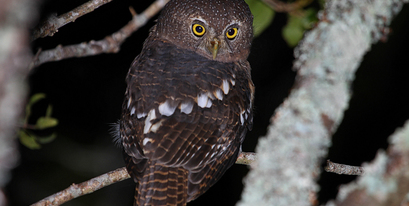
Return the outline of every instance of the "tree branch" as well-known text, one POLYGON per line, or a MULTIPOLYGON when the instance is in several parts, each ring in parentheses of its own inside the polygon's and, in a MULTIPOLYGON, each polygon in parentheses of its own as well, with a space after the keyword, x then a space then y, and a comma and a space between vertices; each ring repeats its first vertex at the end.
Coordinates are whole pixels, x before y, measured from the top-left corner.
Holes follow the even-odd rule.
MULTIPOLYGON (((54 194, 36 203, 31 205, 32 206, 60 205, 71 200, 84 195, 89 194, 112 184, 118 182, 128 179, 130 177, 125 167, 123 167, 112 171, 79 184, 72 184, 71 186, 64 190, 54 194)), ((256 159, 256 154, 252 152, 241 152, 238 157, 236 164, 251 165, 256 159)), ((346 171, 351 167, 356 170, 356 167, 334 163, 328 160, 328 163, 331 168, 334 168, 327 172, 333 172, 339 174, 347 174, 343 169, 344 172, 338 172, 337 168, 342 167, 347 167, 346 171)), ((352 175, 359 175, 363 173, 363 169, 360 169, 361 172, 349 173, 348 174, 352 175)))
POLYGON ((245 186, 239 206, 267 205, 311 205, 311 195, 317 192, 319 188, 315 180, 321 172, 317 169, 326 155, 331 142, 331 137, 338 127, 348 106, 348 102, 351 97, 350 90, 354 75, 365 54, 370 48, 372 43, 377 42, 383 35, 382 31, 389 25, 393 16, 401 9, 403 1, 393 1, 375 0, 371 1, 353 0, 346 1, 340 0, 327 0, 325 9, 319 15, 320 20, 316 27, 305 34, 303 40, 295 50, 295 58, 294 68, 297 72, 296 82, 289 96, 277 110, 271 121, 266 137, 260 138, 256 149, 257 159, 252 165, 252 169, 245 180, 245 186))
POLYGON ((130 35, 141 27, 146 24, 146 22, 160 11, 169 0, 157 0, 149 6, 142 14, 138 15, 133 15, 133 19, 129 23, 123 27, 118 31, 108 36, 101 40, 97 41, 92 40, 87 43, 83 43, 75 45, 65 46, 58 45, 57 48, 40 52, 38 56, 33 61, 30 65, 30 69, 38 66, 41 64, 52 61, 57 61, 73 57, 82 57, 96 55, 103 53, 115 53, 119 51, 121 45, 130 35))
POLYGON ((53 36, 57 31, 58 33, 58 29, 67 24, 71 22, 73 22, 78 18, 84 15, 93 11, 99 7, 103 5, 112 1, 113 0, 92 0, 85 3, 71 11, 61 15, 57 17, 54 15, 51 16, 43 22, 35 29, 33 33, 32 40, 33 41, 39 38, 43 38, 47 36, 53 36))
MULTIPOLYGON (((47 197, 40 201, 31 205, 32 206, 51 206, 49 205, 57 206, 76 198, 96 191, 104 187, 112 184, 118 182, 128 179, 130 177, 125 167, 123 167, 112 171, 79 184, 72 184, 71 186, 64 190, 47 197)), ((243 164, 248 165, 252 163, 256 158, 256 154, 251 152, 241 152, 235 164, 243 164)))
POLYGON ((34 0, 0 0, 0 81, 0 205, 7 205, 7 201, 3 192, 3 188, 9 181, 11 177, 10 170, 14 168, 17 163, 19 158, 18 147, 16 144, 16 126, 20 120, 24 106, 27 92, 26 78, 28 73, 27 64, 32 57, 29 45, 29 29, 37 15, 37 7, 39 2, 34 0))
POLYGON ((47 206, 54 205, 52 206, 60 205, 68 201, 81 196, 87 194, 91 193, 104 187, 123 180, 130 178, 130 177, 125 167, 123 167, 118 169, 86 181, 79 184, 72 184, 71 186, 64 190, 54 194, 30 206, 47 206))

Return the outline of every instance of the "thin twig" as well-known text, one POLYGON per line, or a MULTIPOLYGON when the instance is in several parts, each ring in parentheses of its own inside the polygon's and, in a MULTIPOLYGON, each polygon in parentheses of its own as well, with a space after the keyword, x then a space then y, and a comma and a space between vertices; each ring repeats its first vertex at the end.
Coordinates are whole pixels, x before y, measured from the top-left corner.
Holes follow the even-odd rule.
POLYGON ((68 201, 83 195, 91 193, 104 187, 123 180, 130 178, 124 166, 123 167, 102 175, 81 183, 79 184, 72 184, 71 186, 64 190, 54 194, 38 202, 31 205, 32 206, 49 206, 54 205, 52 206, 60 205, 68 201))
POLYGON ((339 174, 350 175, 363 175, 365 172, 364 168, 359 166, 353 166, 342 164, 332 162, 329 160, 327 160, 327 166, 325 167, 325 171, 328 172, 339 174))
POLYGON ((43 51, 38 55, 38 58, 33 60, 34 63, 30 64, 30 69, 38 66, 41 64, 52 61, 57 61, 73 57, 82 57, 96 55, 103 53, 115 53, 120 50, 120 46, 130 35, 141 27, 146 24, 146 22, 160 11, 169 0, 157 0, 149 6, 142 14, 138 15, 134 15, 132 20, 118 31, 108 36, 101 40, 96 41, 92 40, 87 43, 83 43, 75 45, 65 46, 64 47, 60 45, 54 49, 43 51))
POLYGON ((31 69, 36 67, 35 62, 36 64, 36 62, 39 58, 40 53, 41 55, 42 50, 40 47, 36 53, 36 55, 32 58, 28 68, 29 68, 30 71, 31 69))
MULTIPOLYGON (((73 184, 66 189, 47 197, 40 201, 31 205, 32 206, 55 206, 60 205, 68 201, 84 195, 89 194, 98 190, 104 187, 112 184, 118 182, 128 179, 130 177, 125 167, 123 167, 112 171, 79 184, 73 184)), ((236 162, 238 164, 244 164, 248 165, 252 163, 256 158, 256 154, 251 152, 241 152, 236 162)))
POLYGON ((278 0, 262 0, 264 3, 271 7, 274 11, 279 12, 285 12, 289 13, 295 11, 308 5, 313 1, 311 0, 298 0, 294 2, 290 3, 282 2, 278 0))
POLYGON ((71 22, 73 22, 78 18, 84 15, 93 11, 99 7, 103 5, 112 1, 113 0, 92 0, 85 3, 71 11, 61 15, 57 17, 54 15, 51 16, 43 22, 40 25, 33 33, 32 40, 33 41, 39 38, 43 38, 47 36, 53 36, 57 31, 58 33, 58 29, 67 24, 71 22))

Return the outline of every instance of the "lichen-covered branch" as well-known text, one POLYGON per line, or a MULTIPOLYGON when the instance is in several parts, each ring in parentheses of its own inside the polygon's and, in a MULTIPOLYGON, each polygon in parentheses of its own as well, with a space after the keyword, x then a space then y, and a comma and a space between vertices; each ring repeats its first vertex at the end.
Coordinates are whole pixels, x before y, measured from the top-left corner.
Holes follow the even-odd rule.
POLYGON ((64 59, 75 57, 83 57, 101 54, 102 53, 115 53, 119 51, 121 45, 130 35, 141 27, 146 24, 146 22, 160 11, 169 0, 157 0, 149 6, 144 12, 138 15, 133 15, 133 19, 129 23, 123 27, 118 31, 108 36, 101 40, 96 41, 92 40, 90 42, 67 46, 58 46, 57 48, 40 52, 38 56, 33 61, 30 65, 30 69, 44 63, 52 61, 58 61, 64 59))
POLYGON ((27 92, 26 77, 28 73, 27 64, 32 57, 29 45, 29 32, 28 30, 35 19, 37 15, 37 7, 38 1, 32 0, 1 0, 0 3, 0 205, 7 205, 6 199, 2 191, 4 186, 11 179, 10 170, 14 168, 19 158, 16 142, 16 125, 18 125, 24 106, 27 92))
POLYGON ((327 166, 325 167, 325 171, 328 172, 339 174, 350 175, 363 175, 365 170, 364 169, 363 167, 359 166, 353 166, 342 164, 332 162, 329 160, 327 160, 327 166))
POLYGON ((78 18, 84 15, 93 11, 99 7, 103 5, 112 1, 113 0, 91 0, 79 6, 71 11, 61 15, 57 17, 57 16, 53 15, 51 16, 43 22, 35 29, 33 33, 32 40, 35 40, 39 38, 43 38, 47 36, 53 36, 57 31, 58 33, 58 29, 67 24, 71 22, 73 22, 78 18))
MULTIPOLYGON (((40 201, 31 205, 32 206, 57 206, 76 198, 96 191, 104 187, 123 180, 130 178, 130 177, 125 167, 123 167, 86 181, 79 184, 72 184, 71 186, 64 190, 47 197, 40 201)), ((256 154, 251 152, 241 152, 235 164, 243 164, 248 165, 252 163, 256 158, 256 154)))
POLYGON ((294 68, 297 72, 296 82, 289 96, 277 110, 271 120, 266 137, 260 139, 256 149, 257 159, 252 165, 252 169, 245 180, 245 188, 239 206, 266 205, 311 205, 310 196, 318 191, 316 180, 320 172, 318 169, 331 143, 331 137, 338 127, 351 97, 350 88, 356 71, 365 54, 370 48, 372 43, 379 41, 384 35, 383 31, 390 23, 393 16, 402 8, 403 0, 388 1, 380 0, 367 1, 357 0, 328 0, 325 5, 325 9, 319 13, 319 21, 315 28, 306 33, 302 41, 296 49, 294 68))
POLYGON ((405 198, 409 191, 409 121, 407 121, 403 128, 397 130, 389 139, 390 145, 386 152, 380 151, 371 163, 365 165, 366 171, 364 176, 358 178, 356 182, 341 187, 338 195, 336 201, 330 203, 327 205, 348 206, 358 206, 362 205, 381 206, 401 205, 403 201, 407 202, 405 198))
POLYGON ((91 193, 104 187, 112 184, 130 178, 125 168, 125 167, 118 169, 86 181, 79 184, 72 184, 71 186, 64 190, 54 194, 36 203, 30 206, 55 206, 60 205, 68 201, 83 195, 91 193))

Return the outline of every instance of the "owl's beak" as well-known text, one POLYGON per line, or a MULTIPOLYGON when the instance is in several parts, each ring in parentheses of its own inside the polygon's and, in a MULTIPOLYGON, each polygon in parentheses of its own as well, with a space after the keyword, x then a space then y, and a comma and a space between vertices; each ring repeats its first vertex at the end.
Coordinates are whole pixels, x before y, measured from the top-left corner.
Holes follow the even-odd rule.
POLYGON ((208 51, 212 54, 213 58, 214 61, 216 57, 220 46, 220 40, 218 38, 214 38, 212 39, 214 40, 210 41, 210 45, 208 47, 208 51))

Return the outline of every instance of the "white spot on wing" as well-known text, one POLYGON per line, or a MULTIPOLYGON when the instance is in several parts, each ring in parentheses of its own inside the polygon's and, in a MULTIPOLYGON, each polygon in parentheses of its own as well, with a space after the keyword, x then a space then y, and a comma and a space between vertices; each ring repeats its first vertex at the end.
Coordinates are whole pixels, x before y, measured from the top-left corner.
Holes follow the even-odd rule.
POLYGON ((145 117, 146 117, 147 114, 145 113, 137 113, 137 118, 139 119, 145 117))
POLYGON ((211 92, 207 92, 207 96, 212 100, 216 99, 215 98, 211 92))
POLYGON ((151 115, 148 114, 148 119, 151 121, 155 119, 156 119, 156 113, 155 109, 152 109, 152 111, 151 109, 149 113, 151 113, 151 115))
POLYGON ((244 118, 245 110, 242 110, 241 114, 240 112, 240 117, 241 125, 245 124, 244 123, 244 120, 247 119, 247 115, 246 113, 246 118, 244 118))
POLYGON ((212 159, 216 154, 216 152, 213 152, 210 158, 212 159))
POLYGON ((199 95, 198 93, 197 102, 198 106, 203 107, 201 108, 205 108, 208 103, 208 98, 207 94, 201 93, 199 95))
POLYGON ((221 90, 220 89, 216 89, 215 95, 217 99, 222 100, 223 100, 223 94, 221 90))
POLYGON ((206 108, 210 108, 212 105, 212 101, 210 99, 207 103, 206 108))
POLYGON ((181 112, 186 114, 190 114, 192 112, 193 108, 193 104, 190 102, 183 102, 182 104, 181 102, 180 108, 181 112))
POLYGON ((229 89, 229 84, 227 80, 223 80, 222 89, 225 95, 226 94, 227 95, 229 91, 230 87, 229 89))
POLYGON ((130 114, 131 115, 133 115, 135 112, 135 107, 132 107, 130 114))
POLYGON ((230 79, 230 81, 233 87, 234 85, 235 87, 235 80, 234 79, 230 79))
POLYGON ((147 118, 145 120, 144 130, 144 134, 147 134, 149 132, 152 125, 151 122, 154 119, 156 119, 156 114, 155 109, 152 109, 148 114, 147 118))
POLYGON ((127 104, 127 108, 129 108, 132 101, 131 97, 130 99, 129 97, 127 104))
POLYGON ((152 142, 152 139, 150 138, 144 138, 143 143, 144 147, 148 142, 152 142))
POLYGON ((162 124, 164 120, 163 118, 162 120, 161 120, 155 124, 153 125, 152 126, 150 130, 150 132, 152 132, 156 133, 158 129, 159 129, 162 124))
POLYGON ((160 104, 158 109, 161 114, 167 116, 171 116, 174 112, 176 108, 176 106, 171 106, 170 101, 171 100, 166 100, 164 103, 160 104))

